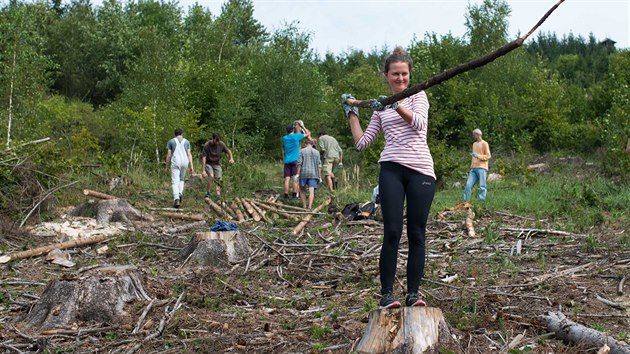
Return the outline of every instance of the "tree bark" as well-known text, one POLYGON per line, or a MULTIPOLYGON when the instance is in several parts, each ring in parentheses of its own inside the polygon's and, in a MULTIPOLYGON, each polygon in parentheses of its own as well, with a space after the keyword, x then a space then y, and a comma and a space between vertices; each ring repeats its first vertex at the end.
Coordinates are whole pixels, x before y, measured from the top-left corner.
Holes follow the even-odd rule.
POLYGON ((220 231, 218 232, 212 231, 210 232, 199 232, 191 239, 190 243, 181 250, 178 256, 179 260, 184 260, 186 265, 189 261, 201 265, 223 266, 237 262, 248 257, 251 251, 247 238, 237 231, 220 231))
POLYGON ((554 332, 557 338, 577 344, 584 344, 592 348, 599 348, 607 344, 610 348, 610 354, 630 354, 630 346, 623 345, 613 338, 595 330, 569 320, 562 312, 548 312, 544 317, 547 322, 547 327, 549 331, 554 332))
POLYGON ((355 348, 357 353, 420 353, 436 351, 442 347, 446 348, 453 345, 453 340, 440 308, 430 307, 404 307, 400 309, 382 310, 371 311, 369 315, 368 326, 363 336, 355 348))
POLYGON ((69 278, 51 280, 37 302, 21 322, 20 326, 34 330, 46 330, 54 328, 67 326, 82 322, 100 322, 110 324, 119 324, 123 322, 131 321, 131 315, 124 311, 125 304, 136 300, 151 300, 144 290, 140 274, 134 266, 120 266, 116 267, 98 268, 90 270, 91 274, 85 277, 73 279, 69 278))
POLYGON ((120 221, 129 223, 133 220, 144 220, 153 221, 153 217, 151 215, 142 213, 133 207, 124 199, 114 198, 116 199, 103 199, 96 202, 85 203, 74 209, 70 214, 74 216, 95 217, 98 224, 107 224, 113 221, 120 221))

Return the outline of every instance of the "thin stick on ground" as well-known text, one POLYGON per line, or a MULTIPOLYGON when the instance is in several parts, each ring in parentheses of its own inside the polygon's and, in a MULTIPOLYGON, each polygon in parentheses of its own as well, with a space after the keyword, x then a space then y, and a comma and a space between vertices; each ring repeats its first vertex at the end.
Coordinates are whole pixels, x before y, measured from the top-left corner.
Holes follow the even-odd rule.
MULTIPOLYGON (((295 235, 299 234, 310 221, 312 219, 313 215, 314 214, 309 214, 294 228, 292 234, 295 235)), ((316 208, 312 211, 315 213, 319 212, 319 211, 325 207, 330 204, 330 199, 328 198, 321 204, 316 208)))

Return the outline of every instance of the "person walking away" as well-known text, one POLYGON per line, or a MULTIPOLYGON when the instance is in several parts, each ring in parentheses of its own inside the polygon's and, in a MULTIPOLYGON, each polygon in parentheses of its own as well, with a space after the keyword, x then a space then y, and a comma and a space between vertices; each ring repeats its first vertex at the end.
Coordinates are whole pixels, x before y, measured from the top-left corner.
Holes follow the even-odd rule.
MULTIPOLYGON (((420 92, 385 107, 377 100, 370 100, 370 106, 374 111, 364 133, 361 127, 358 109, 350 105, 354 99, 350 94, 342 94, 342 105, 346 113, 357 150, 364 150, 383 132, 385 140, 384 148, 380 156, 379 191, 384 227, 383 242, 379 259, 381 290, 380 308, 394 308, 402 306, 394 295, 394 281, 396 273, 398 252, 403 226, 403 211, 405 198, 407 203, 407 226, 408 244, 406 306, 426 306, 426 302, 419 296, 419 289, 425 266, 425 237, 427 220, 435 192, 435 177, 433 160, 427 142, 429 103, 425 91, 420 92)), ((401 92, 408 88, 412 66, 412 59, 401 47, 397 47, 386 59, 384 65, 384 76, 393 94, 401 92)))
POLYGON ((332 193, 334 189, 334 185, 333 181, 335 177, 333 170, 338 166, 343 165, 343 152, 336 139, 326 133, 323 129, 318 132, 318 141, 322 159, 322 175, 325 180, 329 191, 332 193))
POLYGON ((222 177, 221 158, 221 154, 224 153, 228 156, 230 164, 234 164, 233 156, 231 151, 221 139, 220 134, 216 132, 212 134, 212 138, 205 143, 202 152, 202 168, 203 166, 202 177, 204 178, 208 177, 207 192, 205 196, 207 198, 211 198, 212 194, 212 186, 215 181, 215 187, 217 198, 221 198, 221 194, 220 181, 222 177))
POLYGON ((180 208, 184 190, 184 182, 186 174, 186 170, 189 169, 192 175, 194 171, 190 142, 183 137, 183 131, 180 127, 175 130, 175 137, 167 142, 166 172, 168 173, 169 167, 170 165, 172 191, 173 197, 173 208, 180 208))
POLYGON ((471 156, 472 156, 470 169, 464 191, 463 196, 464 203, 470 200, 472 189, 475 184, 479 183, 479 193, 478 197, 481 202, 485 202, 487 191, 486 182, 488 171, 489 160, 491 159, 491 155, 489 145, 486 141, 482 139, 482 133, 480 129, 474 129, 472 134, 475 141, 472 146, 472 151, 471 156))
POLYGON ((304 127, 304 123, 301 121, 296 121, 295 123, 287 127, 287 135, 282 137, 282 149, 284 165, 284 193, 283 198, 286 202, 289 198, 289 194, 291 179, 293 183, 293 197, 297 198, 299 191, 298 180, 297 161, 299 157, 300 149, 300 141, 305 138, 310 138, 310 131, 304 127))
POLYGON ((297 163, 297 168, 299 177, 300 195, 302 203, 302 207, 305 208, 312 209, 314 199, 315 191, 320 180, 320 153, 313 147, 314 141, 310 139, 306 139, 305 146, 301 151, 297 163), (308 206, 306 202, 306 192, 307 188, 309 192, 308 199, 308 206))

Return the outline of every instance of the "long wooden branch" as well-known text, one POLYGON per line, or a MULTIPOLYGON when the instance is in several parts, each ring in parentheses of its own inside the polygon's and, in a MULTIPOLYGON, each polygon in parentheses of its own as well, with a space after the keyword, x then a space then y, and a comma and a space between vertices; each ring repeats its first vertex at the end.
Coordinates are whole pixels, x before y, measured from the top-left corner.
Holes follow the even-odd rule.
MULTIPOLYGON (((377 100, 384 105, 389 105, 450 79, 458 75, 485 65, 521 46, 524 42, 551 14, 565 0, 559 0, 538 22, 531 30, 524 35, 505 45, 481 57, 459 65, 447 70, 403 91, 388 97, 377 100)), ((369 100, 360 100, 348 99, 347 103, 354 106, 365 108, 369 107, 369 100)))
POLYGON ((82 238, 78 239, 50 245, 40 247, 33 249, 15 253, 0 257, 0 264, 5 263, 11 260, 15 259, 19 259, 32 257, 40 255, 46 253, 55 249, 60 249, 60 250, 69 248, 78 247, 94 244, 103 241, 109 237, 105 235, 101 235, 88 238, 82 238))

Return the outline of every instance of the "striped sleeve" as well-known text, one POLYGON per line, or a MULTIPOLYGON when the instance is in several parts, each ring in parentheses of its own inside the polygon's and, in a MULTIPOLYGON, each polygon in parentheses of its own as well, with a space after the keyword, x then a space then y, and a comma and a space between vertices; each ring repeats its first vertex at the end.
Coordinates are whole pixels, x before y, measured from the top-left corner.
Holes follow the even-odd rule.
POLYGON ((374 112, 366 129, 364 133, 361 137, 356 143, 357 150, 361 151, 365 149, 371 145, 381 131, 382 129, 381 123, 381 119, 378 112, 374 112))

